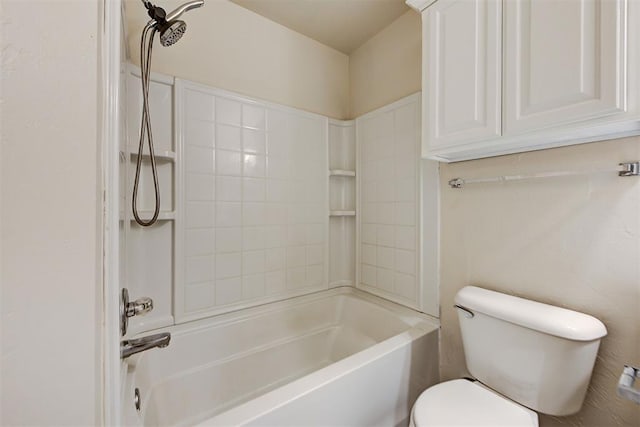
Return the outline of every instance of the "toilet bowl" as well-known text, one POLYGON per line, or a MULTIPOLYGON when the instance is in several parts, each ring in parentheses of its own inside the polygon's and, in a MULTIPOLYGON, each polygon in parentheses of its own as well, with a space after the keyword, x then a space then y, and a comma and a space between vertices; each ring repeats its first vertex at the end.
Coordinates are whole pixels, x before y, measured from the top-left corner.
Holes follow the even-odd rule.
POLYGON ((443 382, 427 389, 417 399, 412 410, 410 423, 411 427, 462 426, 499 426, 538 427, 538 412, 558 416, 570 415, 579 411, 584 400, 601 338, 607 334, 605 326, 598 319, 582 313, 468 285, 458 292, 455 299, 467 368, 475 380, 459 379, 443 382))
POLYGON ((414 405, 411 415, 410 427, 424 426, 471 426, 538 427, 537 413, 506 398, 488 389, 478 382, 465 379, 457 379, 438 384, 430 388, 421 394, 414 405))

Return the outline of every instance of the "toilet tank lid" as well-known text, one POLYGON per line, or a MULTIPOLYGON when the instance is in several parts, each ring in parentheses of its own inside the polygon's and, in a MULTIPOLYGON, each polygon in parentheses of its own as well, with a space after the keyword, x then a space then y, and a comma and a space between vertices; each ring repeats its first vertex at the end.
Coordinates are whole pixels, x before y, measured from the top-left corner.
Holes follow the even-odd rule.
POLYGON ((583 313, 505 294, 473 286, 467 286, 460 290, 455 297, 455 303, 472 311, 476 311, 486 315, 554 336, 576 341, 590 341, 602 338, 608 333, 602 322, 594 317, 583 313))

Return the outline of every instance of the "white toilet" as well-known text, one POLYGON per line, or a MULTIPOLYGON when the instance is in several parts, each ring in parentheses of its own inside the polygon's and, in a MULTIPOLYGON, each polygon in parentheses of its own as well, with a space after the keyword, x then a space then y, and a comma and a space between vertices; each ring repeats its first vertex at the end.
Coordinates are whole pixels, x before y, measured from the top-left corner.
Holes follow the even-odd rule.
POLYGON ((455 299, 461 330, 467 368, 476 380, 459 379, 441 383, 429 388, 420 395, 413 407, 410 425, 414 427, 453 426, 538 426, 537 412, 559 416, 569 415, 579 411, 585 396, 601 338, 607 334, 605 326, 597 319, 589 315, 472 286, 468 286, 459 291, 455 299))

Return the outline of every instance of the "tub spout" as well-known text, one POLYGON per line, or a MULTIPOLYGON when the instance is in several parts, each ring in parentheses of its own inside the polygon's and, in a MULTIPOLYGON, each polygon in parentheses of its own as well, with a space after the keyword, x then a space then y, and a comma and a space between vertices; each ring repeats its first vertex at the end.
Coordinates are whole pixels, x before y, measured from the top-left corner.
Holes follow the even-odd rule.
POLYGON ((121 359, 125 359, 132 355, 154 348, 163 348, 169 345, 171 337, 171 333, 161 333, 147 336, 140 338, 127 340, 123 340, 120 347, 121 359))

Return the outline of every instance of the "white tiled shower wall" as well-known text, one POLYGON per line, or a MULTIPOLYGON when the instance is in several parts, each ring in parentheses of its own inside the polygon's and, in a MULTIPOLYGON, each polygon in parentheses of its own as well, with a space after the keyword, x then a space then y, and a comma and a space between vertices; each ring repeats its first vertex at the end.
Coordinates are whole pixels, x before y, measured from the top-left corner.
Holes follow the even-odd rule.
POLYGON ((419 211, 421 201, 419 196, 420 176, 419 133, 420 95, 416 94, 357 119, 357 127, 360 161, 360 281, 358 286, 368 291, 414 308, 421 309, 421 298, 419 262, 420 250, 418 237, 420 228, 419 211))
POLYGON ((183 286, 177 280, 175 313, 177 319, 201 317, 243 306, 327 288, 327 151, 327 118, 292 109, 265 104, 176 79, 176 94, 178 102, 178 116, 183 163, 183 203, 182 222, 184 231, 182 257, 183 286))

